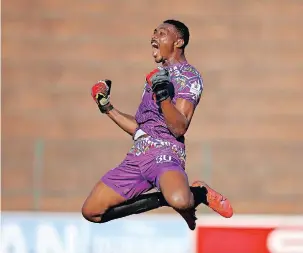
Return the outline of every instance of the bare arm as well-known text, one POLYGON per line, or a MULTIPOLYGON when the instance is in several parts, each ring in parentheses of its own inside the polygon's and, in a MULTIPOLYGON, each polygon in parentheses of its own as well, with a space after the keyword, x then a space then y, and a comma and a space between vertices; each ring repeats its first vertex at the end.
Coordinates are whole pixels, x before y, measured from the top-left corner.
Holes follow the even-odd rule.
POLYGON ((138 125, 134 117, 130 115, 123 113, 118 110, 114 108, 107 113, 108 117, 114 121, 119 127, 129 134, 133 136, 138 125))
POLYGON ((109 118, 113 120, 119 127, 129 134, 133 136, 138 125, 135 119, 136 118, 130 115, 126 114, 125 114, 114 108, 110 102, 111 81, 107 79, 103 80, 101 80, 94 84, 91 91, 91 94, 95 102, 96 102, 101 113, 103 113, 107 114, 109 118))
POLYGON ((167 99, 161 102, 161 106, 164 117, 168 128, 174 135, 177 138, 185 134, 190 124, 190 122, 194 113, 194 105, 190 102, 184 99, 177 98, 175 106, 170 99, 167 99))

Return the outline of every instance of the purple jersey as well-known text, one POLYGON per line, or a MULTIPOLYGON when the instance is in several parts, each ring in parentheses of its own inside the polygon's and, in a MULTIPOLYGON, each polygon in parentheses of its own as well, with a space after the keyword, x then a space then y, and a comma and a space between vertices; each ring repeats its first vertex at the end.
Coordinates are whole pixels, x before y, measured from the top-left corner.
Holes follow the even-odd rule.
MULTIPOLYGON (((142 130, 146 133, 154 138, 163 140, 171 142, 175 144, 180 143, 184 143, 184 137, 176 139, 169 130, 165 122, 164 116, 161 111, 161 109, 153 99, 153 93, 150 86, 146 82, 145 84, 141 103, 137 111, 135 118, 138 124, 138 129, 142 130)), ((181 64, 177 64, 166 67, 170 73, 170 77, 171 81, 174 86, 174 96, 172 100, 173 104, 175 104, 177 98, 185 99, 191 102, 195 108, 198 104, 202 93, 203 88, 203 84, 201 76, 199 72, 192 66, 188 63, 183 63, 181 64)))

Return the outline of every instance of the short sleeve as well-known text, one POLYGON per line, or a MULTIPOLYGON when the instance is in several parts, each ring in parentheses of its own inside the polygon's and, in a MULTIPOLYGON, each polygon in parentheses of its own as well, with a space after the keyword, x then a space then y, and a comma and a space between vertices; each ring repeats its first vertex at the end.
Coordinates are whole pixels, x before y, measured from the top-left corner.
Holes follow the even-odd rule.
POLYGON ((195 107, 197 106, 200 100, 202 94, 203 88, 203 82, 201 76, 197 75, 193 75, 195 76, 185 76, 174 78, 173 83, 174 83, 175 93, 175 99, 179 98, 187 100, 192 103, 195 107))

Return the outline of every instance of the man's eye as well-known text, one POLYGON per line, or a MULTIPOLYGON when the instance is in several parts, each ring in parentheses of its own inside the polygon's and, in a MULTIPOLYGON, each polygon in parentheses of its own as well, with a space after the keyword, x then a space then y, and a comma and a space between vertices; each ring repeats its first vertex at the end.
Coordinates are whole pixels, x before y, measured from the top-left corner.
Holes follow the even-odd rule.
POLYGON ((159 32, 160 36, 164 36, 166 34, 162 31, 159 32))

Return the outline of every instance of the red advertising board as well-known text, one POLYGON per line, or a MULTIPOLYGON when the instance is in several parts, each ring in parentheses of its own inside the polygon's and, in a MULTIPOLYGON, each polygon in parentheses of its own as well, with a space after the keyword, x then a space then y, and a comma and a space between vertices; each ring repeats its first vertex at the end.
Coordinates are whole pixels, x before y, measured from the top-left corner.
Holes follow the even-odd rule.
POLYGON ((195 231, 194 236, 195 253, 303 253, 303 217, 267 216, 240 216, 229 219, 225 219, 220 217, 207 216, 203 216, 198 218, 200 221, 195 231))

